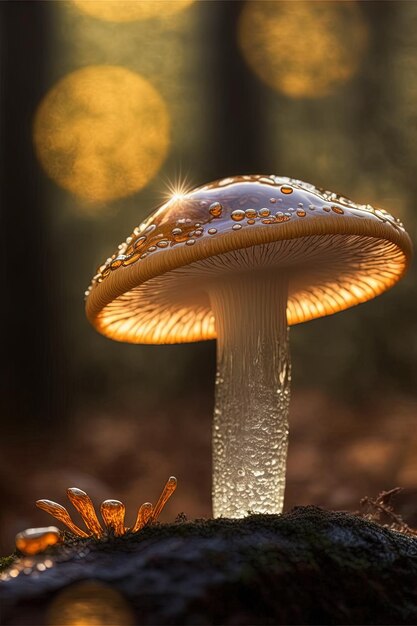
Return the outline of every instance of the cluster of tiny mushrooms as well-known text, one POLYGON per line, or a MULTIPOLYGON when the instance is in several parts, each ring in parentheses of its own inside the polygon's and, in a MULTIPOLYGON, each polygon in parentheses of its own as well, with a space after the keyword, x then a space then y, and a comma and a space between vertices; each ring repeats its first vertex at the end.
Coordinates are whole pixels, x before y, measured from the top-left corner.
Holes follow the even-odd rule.
POLYGON ((405 273, 412 254, 411 241, 401 222, 383 209, 355 203, 347 198, 298 180, 272 175, 251 175, 223 179, 184 193, 175 194, 138 226, 97 271, 86 294, 86 312, 90 321, 98 331, 114 340, 150 344, 168 344, 217 338, 217 365, 213 439, 213 512, 215 517, 243 518, 248 512, 281 513, 284 498, 291 371, 289 349, 289 326, 338 312, 377 296, 394 285, 405 273))
MULTIPOLYGON (((43 510, 67 526, 72 535, 83 538, 92 537, 99 539, 109 535, 118 537, 128 533, 137 533, 146 526, 156 522, 166 503, 176 489, 177 481, 172 475, 168 480, 155 506, 148 502, 143 503, 139 508, 135 522, 131 528, 125 527, 125 507, 123 503, 113 499, 105 500, 100 507, 100 511, 104 524, 104 529, 98 518, 92 501, 87 493, 77 488, 68 488, 67 493, 68 498, 81 517, 87 530, 83 530, 74 523, 65 507, 51 500, 41 499, 36 502, 37 507, 43 510)), ((64 535, 54 526, 42 528, 30 528, 16 535, 16 547, 23 553, 29 555, 36 554, 61 541, 64 535)))

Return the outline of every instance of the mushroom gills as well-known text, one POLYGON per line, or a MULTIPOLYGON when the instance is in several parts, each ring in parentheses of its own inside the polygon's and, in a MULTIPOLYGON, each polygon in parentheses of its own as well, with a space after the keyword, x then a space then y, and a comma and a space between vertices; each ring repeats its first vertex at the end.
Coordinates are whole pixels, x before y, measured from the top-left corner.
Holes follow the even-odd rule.
POLYGON ((286 314, 288 287, 288 280, 285 273, 258 270, 243 274, 237 274, 213 282, 209 289, 209 297, 214 316, 217 335, 217 358, 216 391, 213 432, 213 511, 215 517, 241 518, 250 513, 280 513, 283 507, 288 439, 288 419, 291 369, 289 347, 289 333, 286 314))

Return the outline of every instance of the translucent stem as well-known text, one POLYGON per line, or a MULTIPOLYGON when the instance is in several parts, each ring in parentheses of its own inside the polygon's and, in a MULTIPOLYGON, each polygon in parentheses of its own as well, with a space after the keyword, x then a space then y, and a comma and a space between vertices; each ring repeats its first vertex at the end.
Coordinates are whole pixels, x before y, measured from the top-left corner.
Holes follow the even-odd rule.
POLYGON ((248 512, 281 513, 283 506, 288 438, 288 413, 290 394, 290 361, 286 315, 287 293, 287 279, 262 272, 253 272, 213 286, 209 292, 217 333, 217 364, 213 443, 213 512, 215 517, 221 516, 235 518, 244 517, 248 512))

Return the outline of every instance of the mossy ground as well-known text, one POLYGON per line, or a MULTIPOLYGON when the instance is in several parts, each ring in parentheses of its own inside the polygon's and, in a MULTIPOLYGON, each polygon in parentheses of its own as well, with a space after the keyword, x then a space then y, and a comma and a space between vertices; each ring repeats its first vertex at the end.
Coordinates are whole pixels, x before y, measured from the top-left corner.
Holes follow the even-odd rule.
POLYGON ((417 597, 415 592, 417 576, 417 539, 388 529, 353 515, 329 512, 313 507, 299 507, 284 515, 254 515, 241 520, 200 520, 152 526, 134 535, 97 541, 90 539, 68 540, 63 546, 51 548, 47 555, 55 562, 53 567, 33 581, 30 574, 5 582, 0 589, 0 603, 4 606, 8 624, 21 624, 31 613, 42 625, 50 602, 71 584, 93 580, 117 590, 125 598, 137 624, 413 624, 417 623, 417 597))

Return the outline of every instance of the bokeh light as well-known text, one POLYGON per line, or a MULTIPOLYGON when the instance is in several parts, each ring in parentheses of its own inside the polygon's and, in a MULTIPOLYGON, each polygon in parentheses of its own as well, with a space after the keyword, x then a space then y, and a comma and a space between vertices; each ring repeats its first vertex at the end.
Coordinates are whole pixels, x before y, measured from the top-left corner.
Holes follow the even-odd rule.
POLYGON ((293 98, 314 98, 326 96, 353 76, 357 69, 367 41, 367 29, 362 17, 360 9, 356 2, 344 2, 300 1, 294 2, 256 1, 246 3, 240 17, 238 33, 238 39, 244 57, 251 68, 259 77, 271 87, 293 98))
POLYGON ((72 0, 75 6, 83 12, 91 16, 105 21, 122 22, 127 22, 152 18, 169 16, 189 6, 195 0, 165 0, 161 1, 153 0, 72 0))
POLYGON ((38 107, 34 127, 34 140, 37 154, 43 167, 49 176, 62 187, 91 202, 101 202, 127 196, 144 187, 158 171, 167 153, 169 145, 170 121, 166 105, 157 91, 145 78, 123 67, 102 65, 85 67, 66 76, 52 87, 38 107))
POLYGON ((123 597, 119 592, 112 588, 94 581, 88 581, 70 586, 56 596, 49 609, 46 623, 50 626, 129 626, 135 623, 132 611, 123 597))

